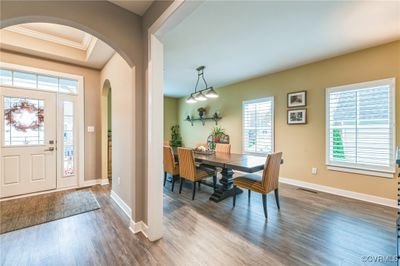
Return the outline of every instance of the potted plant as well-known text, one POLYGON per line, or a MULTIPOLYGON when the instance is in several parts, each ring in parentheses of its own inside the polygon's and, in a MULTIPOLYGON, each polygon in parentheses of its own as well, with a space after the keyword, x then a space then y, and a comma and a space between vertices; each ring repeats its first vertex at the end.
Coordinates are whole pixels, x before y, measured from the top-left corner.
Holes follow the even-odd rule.
POLYGON ((170 146, 173 148, 181 147, 182 145, 182 138, 179 131, 179 125, 175 125, 171 127, 171 135, 170 146))
POLYGON ((225 130, 223 128, 219 127, 214 127, 214 129, 213 129, 211 134, 213 137, 213 141, 216 143, 220 142, 220 140, 223 135, 225 130))
POLYGON ((199 109, 197 110, 199 114, 200 119, 202 119, 206 111, 207 110, 203 107, 199 107, 201 108, 197 108, 199 109))
POLYGON ((224 135, 225 131, 223 128, 219 127, 214 127, 210 135, 211 137, 211 142, 209 144, 211 150, 214 150, 217 142, 218 143, 219 143, 221 139, 222 136, 224 135))

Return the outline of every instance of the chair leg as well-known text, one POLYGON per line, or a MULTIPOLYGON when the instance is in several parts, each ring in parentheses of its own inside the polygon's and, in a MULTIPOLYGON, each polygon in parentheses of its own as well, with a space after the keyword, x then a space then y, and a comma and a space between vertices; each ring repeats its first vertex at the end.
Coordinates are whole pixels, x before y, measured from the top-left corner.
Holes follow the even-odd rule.
POLYGON ((265 218, 267 219, 267 196, 266 194, 262 194, 263 207, 264 211, 265 218))
POLYGON ((250 201, 251 195, 251 190, 249 188, 248 193, 248 198, 250 201))
POLYGON ((195 198, 196 188, 196 182, 193 182, 193 189, 192 200, 196 199, 195 198))
POLYGON ((201 181, 199 181, 198 183, 198 187, 200 190, 201 185, 201 181))
POLYGON ((181 194, 182 188, 184 182, 184 178, 182 178, 181 177, 180 182, 179 194, 181 194))
POLYGON ((164 172, 164 177, 163 186, 165 187, 167 175, 167 172, 164 172))
POLYGON ((173 175, 172 180, 172 185, 171 190, 173 193, 174 189, 175 181, 176 181, 175 177, 173 175))
POLYGON ((274 192, 277 206, 278 210, 280 210, 280 206, 279 197, 278 189, 275 189, 274 192))
POLYGON ((217 188, 217 177, 215 174, 213 177, 213 189, 216 190, 217 188))
POLYGON ((237 186, 234 186, 233 191, 234 189, 233 200, 233 207, 235 207, 236 203, 236 192, 237 186))

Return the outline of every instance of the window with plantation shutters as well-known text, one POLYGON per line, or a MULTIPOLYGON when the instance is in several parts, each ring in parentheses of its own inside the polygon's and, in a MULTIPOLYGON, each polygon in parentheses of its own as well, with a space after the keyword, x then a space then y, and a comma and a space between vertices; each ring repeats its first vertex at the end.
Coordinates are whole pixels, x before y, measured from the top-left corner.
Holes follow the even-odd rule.
POLYGON ((369 175, 368 171, 373 171, 372 175, 393 176, 394 171, 395 135, 395 92, 394 79, 386 79, 331 88, 328 88, 326 92, 326 125, 327 129, 326 134, 326 162, 328 166, 339 167, 350 169, 362 170, 369 175))
POLYGON ((253 100, 245 101, 244 100, 242 109, 243 115, 243 149, 245 153, 264 154, 272 153, 274 150, 274 98, 271 97, 253 100))

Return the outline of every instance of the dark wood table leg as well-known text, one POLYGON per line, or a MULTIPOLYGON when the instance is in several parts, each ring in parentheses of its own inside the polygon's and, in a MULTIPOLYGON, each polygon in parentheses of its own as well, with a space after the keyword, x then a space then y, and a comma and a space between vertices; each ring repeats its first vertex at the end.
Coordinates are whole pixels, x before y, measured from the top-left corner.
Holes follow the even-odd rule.
MULTIPOLYGON (((234 195, 235 188, 233 186, 233 170, 229 168, 223 168, 221 174, 222 174, 222 178, 220 180, 221 185, 214 192, 209 199, 215 202, 219 202, 225 199, 234 195)), ((239 194, 243 192, 240 188, 236 188, 236 194, 239 194)))

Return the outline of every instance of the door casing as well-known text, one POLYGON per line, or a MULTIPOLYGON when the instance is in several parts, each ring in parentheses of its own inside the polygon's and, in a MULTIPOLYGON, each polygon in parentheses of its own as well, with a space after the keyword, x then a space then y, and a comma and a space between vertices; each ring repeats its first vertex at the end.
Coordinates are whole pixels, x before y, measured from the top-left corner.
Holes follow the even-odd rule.
MULTIPOLYGON (((50 191, 63 190, 67 188, 84 187, 93 185, 93 181, 84 181, 85 158, 84 153, 85 140, 84 101, 84 80, 83 76, 76 75, 59 72, 26 66, 8 63, 0 62, 0 66, 3 68, 31 72, 39 74, 50 75, 72 79, 78 80, 79 86, 77 95, 73 95, 61 93, 57 93, 57 107, 60 103, 60 98, 65 99, 72 99, 68 97, 75 97, 74 101, 75 101, 74 107, 76 120, 74 124, 76 129, 75 136, 76 143, 75 156, 76 165, 78 166, 76 170, 76 182, 71 183, 71 181, 65 182, 60 182, 60 186, 58 186, 58 178, 61 174, 57 173, 57 181, 56 188, 50 191)), ((62 137, 60 140, 60 134, 57 133, 57 142, 62 141, 62 137)), ((61 173, 61 165, 57 165, 57 171, 61 173)), ((44 192, 39 192, 37 193, 30 193, 22 196, 27 196, 33 194, 40 194, 44 192)), ((38 89, 30 89, 23 88, 24 90, 43 91, 38 89)), ((0 158, 2 155, 2 145, 0 145, 0 158)), ((2 170, 0 163, 0 175, 2 175, 3 168, 2 170)), ((57 132, 60 132, 59 125, 58 123, 57 128, 57 132)), ((20 88, 13 87, 10 89, 18 89, 20 88)), ((5 197, 0 194, 0 199, 5 197)), ((59 155, 57 155, 58 158, 63 158, 59 155)), ((2 130, 2 125, 0 125, 0 129, 2 130)), ((21 197, 20 195, 15 197, 21 197)))

